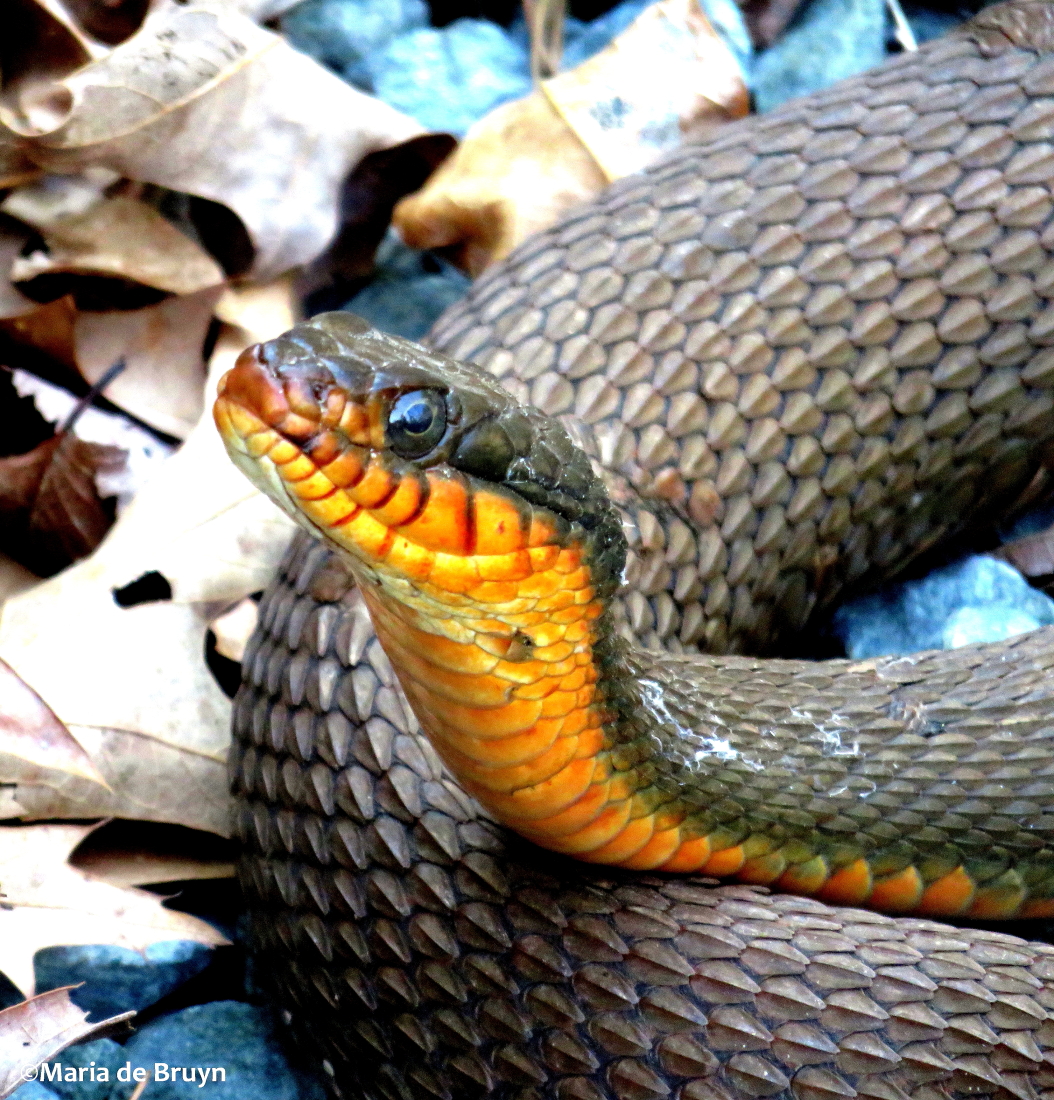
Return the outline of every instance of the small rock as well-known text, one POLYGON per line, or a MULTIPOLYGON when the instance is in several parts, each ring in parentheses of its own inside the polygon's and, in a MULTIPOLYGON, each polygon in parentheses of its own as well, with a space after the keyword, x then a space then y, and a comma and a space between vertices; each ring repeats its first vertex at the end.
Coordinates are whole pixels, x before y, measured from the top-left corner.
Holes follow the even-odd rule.
POLYGON ((409 249, 392 233, 382 244, 377 254, 377 272, 374 280, 341 308, 361 316, 383 331, 411 339, 420 339, 431 327, 442 312, 466 293, 470 283, 469 278, 451 265, 428 254, 409 249))
MULTIPOLYGON (((286 1061, 274 1032, 270 1014, 262 1008, 236 1001, 220 1001, 191 1007, 149 1023, 125 1044, 123 1055, 133 1069, 143 1067, 155 1073, 147 1091, 148 1100, 185 1100, 206 1095, 210 1100, 324 1100, 318 1083, 295 1072, 286 1061), (207 1087, 202 1084, 200 1072, 209 1071, 207 1087)), ((126 1100, 135 1085, 122 1085, 112 1093, 111 1100, 126 1100)))
POLYGON ((939 11, 917 4, 906 3, 902 5, 905 16, 919 44, 941 36, 961 24, 964 20, 958 12, 939 11))
POLYGON ((111 1039, 99 1039, 75 1045, 67 1049, 49 1063, 52 1067, 59 1066, 59 1071, 66 1080, 49 1080, 49 1087, 62 1100, 108 1100, 117 1080, 116 1073, 125 1062, 124 1049, 111 1039), (70 1076, 81 1080, 69 1080, 70 1076))
POLYGON ((887 12, 885 0, 810 0, 775 44, 757 57, 753 67, 751 83, 758 112, 769 111, 786 100, 811 93, 881 63, 886 58, 887 12))
POLYGON ((524 96, 531 90, 528 53, 496 24, 480 19, 462 18, 441 29, 425 27, 405 32, 366 59, 372 82, 377 97, 418 120, 428 130, 463 135, 472 123, 503 102, 524 96))
POLYGON ((937 570, 920 579, 892 586, 844 605, 833 617, 833 628, 844 644, 847 654, 854 659, 888 655, 901 655, 928 649, 950 649, 973 643, 1001 641, 1016 634, 1054 623, 1054 600, 1028 585, 1022 575, 1005 562, 979 554, 937 570))
POLYGON ((10 1096, 10 1100, 58 1100, 57 1095, 48 1088, 35 1081, 29 1081, 18 1088, 10 1096))
POLYGON ((0 972, 0 1010, 14 1005, 24 1000, 22 993, 6 975, 0 972))
POLYGON ((68 985, 85 984, 71 992, 71 999, 97 1021, 131 1010, 138 1011, 154 1003, 206 967, 211 959, 211 949, 198 943, 174 940, 149 945, 142 953, 122 947, 97 945, 48 947, 38 951, 34 958, 36 986, 40 992, 68 985))
POLYGON ((281 18, 281 30, 296 48, 335 70, 349 82, 369 92, 374 90, 366 59, 396 36, 428 24, 428 8, 424 0, 305 0, 281 18))

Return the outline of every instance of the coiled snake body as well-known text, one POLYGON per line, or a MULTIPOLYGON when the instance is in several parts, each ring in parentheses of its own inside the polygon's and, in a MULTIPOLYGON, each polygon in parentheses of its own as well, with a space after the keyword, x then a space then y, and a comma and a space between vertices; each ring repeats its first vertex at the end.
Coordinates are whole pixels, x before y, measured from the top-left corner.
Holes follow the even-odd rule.
MULTIPOLYGON (((266 598, 235 711, 236 824, 259 972, 338 1095, 403 1098, 490 1096, 541 1100, 916 1097, 1009 1093, 1026 1100, 1054 1087, 1054 948, 987 931, 953 929, 925 917, 1051 915, 1054 883, 1051 765, 1054 635, 1045 630, 994 646, 894 660, 823 665, 742 657, 623 656, 616 631, 656 648, 730 654, 784 648, 817 611, 1008 507, 1047 466, 1054 432, 1054 20, 1050 3, 1025 0, 991 9, 962 32, 764 118, 749 120, 620 184, 488 273, 437 326, 433 346, 496 373, 515 397, 560 417, 602 474, 631 540, 622 595, 611 597, 621 565, 607 505, 561 432, 453 366, 325 317, 266 347, 246 369, 245 403, 283 427, 291 456, 329 447, 319 429, 358 401, 367 412, 349 437, 368 450, 394 429, 395 397, 447 385, 459 402, 442 462, 502 491, 473 498, 472 545, 505 537, 500 502, 558 517, 530 546, 586 553, 552 569, 584 578, 561 623, 593 622, 598 678, 565 681, 566 694, 597 684, 623 740, 607 746, 606 829, 581 841, 594 818, 542 828, 501 768, 533 767, 529 752, 488 770, 441 729, 443 711, 415 678, 447 654, 366 592, 416 707, 480 799, 548 846, 634 868, 739 875, 738 885, 581 865, 507 834, 453 780, 417 726, 346 567, 321 545, 299 538, 266 598), (353 402, 327 406, 333 380, 366 386, 353 402), (502 415, 504 444, 468 431, 502 415), (816 898, 920 915, 895 917, 827 905, 816 898), (671 775, 697 785, 687 802, 670 792, 671 775), (815 896, 769 894, 758 882, 815 896)), ((546 646, 532 623, 502 637, 500 661, 528 667, 546 646)), ((399 477, 369 505, 398 528, 393 487, 424 477, 404 444, 399 477)), ((467 680, 450 671, 439 694, 463 713, 467 680)), ((565 761, 537 779, 566 791, 565 761)))

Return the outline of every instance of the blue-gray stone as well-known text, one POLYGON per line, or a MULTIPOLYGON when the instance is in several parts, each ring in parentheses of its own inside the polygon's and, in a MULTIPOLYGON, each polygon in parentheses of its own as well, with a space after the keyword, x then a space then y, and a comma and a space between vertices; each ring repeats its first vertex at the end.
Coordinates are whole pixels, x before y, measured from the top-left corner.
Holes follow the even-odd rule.
POLYGON ((561 66, 563 70, 571 69, 598 53, 627 28, 654 0, 622 0, 624 1, 588 23, 571 17, 565 18, 564 35, 564 52, 561 66))
POLYGON ((949 649, 978 642, 994 642, 1042 626, 1054 624, 1054 601, 1029 585, 1019 572, 1003 561, 977 554, 935 571, 923 578, 890 587, 842 606, 834 615, 833 626, 852 659, 889 655, 901 655, 927 649, 949 649))
POLYGON ((49 1063, 51 1070, 43 1079, 48 1081, 48 1087, 62 1100, 107 1100, 117 1081, 117 1071, 126 1061, 123 1048, 117 1043, 108 1039, 100 1039, 73 1046, 67 1049, 49 1063))
POLYGON ((14 1005, 24 1000, 22 993, 6 975, 0 972, 0 1010, 14 1005))
POLYGON ((521 44, 495 24, 483 19, 462 18, 441 29, 424 27, 400 35, 368 57, 366 63, 373 82, 374 92, 379 98, 416 119, 429 130, 463 135, 471 124, 502 103, 525 95, 531 90, 528 54, 521 44))
POLYGON ((918 4, 902 4, 904 14, 919 44, 941 36, 963 22, 962 18, 956 13, 945 11, 938 11, 918 4))
POLYGON ((341 74, 348 81, 367 91, 374 90, 366 59, 396 36, 428 24, 428 8, 424 0, 306 0, 282 16, 281 29, 295 47, 341 74))
POLYGON ((48 947, 38 951, 33 958, 37 989, 41 992, 68 985, 85 984, 71 992, 71 999, 97 1021, 130 1010, 138 1011, 154 1003, 206 967, 211 957, 211 949, 195 942, 174 940, 149 945, 142 953, 118 946, 100 945, 48 947))
MULTIPOLYGON (((205 1096, 212 1100, 324 1100, 318 1083, 295 1072, 286 1061, 274 1032, 270 1015, 265 1009, 235 1001, 219 1001, 188 1008, 151 1022, 124 1044, 124 1057, 132 1067, 149 1069, 154 1074, 146 1094, 149 1100, 183 1100, 205 1096), (208 1085, 202 1085, 201 1072, 208 1073, 208 1085)), ((123 1084, 112 1093, 112 1100, 126 1100, 135 1085, 123 1084)))
POLYGON ((879 64, 886 58, 887 12, 885 0, 810 0, 798 14, 778 41, 755 59, 751 76, 751 84, 758 112, 771 110, 786 100, 820 90, 838 81, 879 64))
POLYGON ((56 1094, 36 1081, 30 1081, 22 1085, 11 1094, 10 1100, 58 1100, 56 1094))
POLYGON ((446 262, 408 248, 393 234, 389 234, 379 249, 376 258, 377 270, 374 280, 342 307, 361 316, 383 331, 413 339, 419 339, 428 331, 442 312, 465 294, 470 284, 468 277, 446 262))

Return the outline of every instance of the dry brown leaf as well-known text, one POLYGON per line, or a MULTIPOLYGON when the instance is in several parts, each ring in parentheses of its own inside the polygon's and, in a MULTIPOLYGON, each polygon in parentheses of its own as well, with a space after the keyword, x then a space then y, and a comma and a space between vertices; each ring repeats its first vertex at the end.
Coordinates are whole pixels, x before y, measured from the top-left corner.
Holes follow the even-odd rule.
POLYGON ((177 939, 191 940, 214 947, 228 942, 225 937, 199 918, 164 908, 160 897, 140 890, 118 887, 96 880, 67 862, 69 854, 95 826, 53 825, 5 826, 0 833, 0 881, 4 894, 4 908, 0 910, 0 970, 27 995, 33 990, 33 955, 39 949, 55 945, 110 944, 140 951, 152 944, 177 939))
POLYGON ((55 80, 91 61, 94 53, 85 38, 68 17, 64 18, 35 0, 8 0, 5 12, 5 36, 9 45, 5 51, 4 66, 4 86, 0 96, 0 112, 4 109, 15 94, 22 100, 22 110, 32 119, 39 99, 47 108, 47 100, 55 80))
POLYGON ((1054 528, 1049 528, 1017 539, 1004 545, 991 553, 1013 565, 1027 577, 1054 576, 1054 528))
MULTIPOLYGON (((159 440, 156 435, 119 413, 110 413, 93 405, 80 411, 72 430, 79 438, 87 442, 112 446, 126 452, 126 463, 118 470, 103 470, 95 479, 98 492, 103 499, 115 497, 118 515, 175 448, 159 440)), ((26 371, 16 369, 12 374, 12 384, 20 397, 30 397, 42 418, 54 424, 66 423, 81 401, 68 391, 26 371)))
POLYGON ((0 817, 16 817, 28 820, 111 817, 179 824, 223 836, 228 835, 230 811, 225 764, 214 757, 179 749, 130 731, 73 726, 73 731, 109 784, 110 790, 54 770, 27 765, 15 758, 0 757, 0 817))
POLYGON ((120 887, 155 885, 166 883, 213 880, 235 877, 235 863, 220 860, 208 861, 172 855, 160 855, 143 849, 102 853, 93 853, 89 858, 76 860, 76 866, 96 880, 120 887))
POLYGON ((397 203, 391 222, 408 246, 420 249, 445 249, 452 260, 474 277, 489 264, 507 255, 521 240, 553 223, 564 211, 597 195, 608 182, 595 160, 540 90, 527 97, 498 107, 472 126, 461 144, 435 172, 423 189, 397 203))
POLYGON ((23 1085, 35 1067, 53 1058, 68 1047, 96 1036, 133 1017, 135 1013, 129 1012, 98 1022, 87 1022, 87 1013, 72 1003, 69 994, 71 986, 51 990, 0 1011, 0 1100, 8 1096, 23 1085))
POLYGON ((747 114, 749 98, 735 58, 693 0, 662 0, 646 9, 628 29, 599 54, 574 69, 546 81, 528 98, 498 108, 471 128, 459 149, 437 170, 423 190, 397 204, 392 223, 412 248, 450 248, 454 260, 474 275, 507 254, 527 236, 553 223, 566 209, 597 194, 608 182, 639 170, 679 144, 697 140, 729 120, 747 114))
POLYGON ((244 223, 257 250, 252 275, 259 280, 273 277, 320 254, 337 228, 340 187, 351 168, 366 154, 410 138, 423 130, 414 120, 351 87, 222 0, 193 0, 185 4, 165 4, 150 14, 138 32, 91 65, 68 65, 46 82, 13 80, 0 103, 0 125, 23 139, 27 155, 48 170, 70 174, 91 165, 108 167, 122 176, 210 199, 231 208, 244 223))
POLYGON ((0 620, 0 655, 40 695, 85 748, 105 776, 108 768, 98 756, 99 742, 110 731, 123 731, 136 737, 129 750, 142 754, 141 740, 145 738, 223 764, 229 735, 230 704, 213 680, 203 658, 210 606, 165 600, 120 608, 111 591, 136 578, 114 570, 115 560, 109 553, 98 553, 30 591, 5 602, 0 620))
POLYGON ((93 552, 113 523, 97 492, 95 478, 102 468, 119 468, 124 462, 125 452, 103 445, 84 442, 68 430, 48 439, 26 454, 0 458, 0 509, 2 549, 39 576, 49 576, 93 552))
POLYGON ((202 415, 206 371, 203 352, 215 305, 223 293, 223 286, 214 286, 189 295, 172 298, 143 309, 110 313, 80 312, 74 323, 75 356, 82 375, 94 385, 117 360, 125 362, 125 370, 106 387, 106 398, 146 423, 181 440, 187 436, 202 415))
POLYGON ((43 174, 43 170, 28 158, 21 143, 14 136, 0 128, 0 189, 17 188, 32 182, 43 174))
MULTIPOLYGON (((32 311, 0 321, 0 329, 14 344, 33 349, 38 349, 56 363, 69 368, 73 378, 77 375, 74 328, 78 312, 71 297, 67 296, 42 306, 36 306, 32 311)), ((17 363, 8 361, 2 365, 14 367, 17 363)))
MULTIPOLYGON (((197 243, 186 236, 154 208, 129 196, 119 195, 95 203, 88 210, 51 221, 44 225, 29 222, 40 230, 46 248, 14 261, 10 277, 29 296, 39 301, 52 300, 75 288, 77 280, 87 276, 127 280, 173 295, 190 295, 225 282, 225 274, 216 261, 197 243)), ((18 203, 8 206, 9 211, 18 210, 18 203)))
MULTIPOLYGON (((204 661, 206 630, 219 611, 266 586, 295 527, 289 520, 231 467, 208 413, 180 448, 135 498, 94 555, 28 592, 8 600, 0 610, 0 655, 38 692, 83 746, 114 792, 101 794, 81 781, 22 769, 10 775, 18 814, 32 817, 107 814, 181 823, 220 833, 227 831, 226 751, 229 740, 230 703, 216 685, 204 661), (167 579, 172 599, 121 608, 112 594, 151 572, 167 579)), ((221 304, 223 315, 242 324, 225 326, 211 364, 210 385, 248 343, 279 334, 296 318, 288 279, 276 285, 228 295, 221 304)))
POLYGON ((0 659, 0 756, 12 756, 31 764, 82 778, 105 788, 105 781, 83 748, 39 696, 4 662, 0 659))
POLYGON ((230 859, 231 847, 212 835, 168 825, 151 824, 142 821, 112 820, 99 825, 69 856, 70 865, 95 879, 116 886, 156 885, 170 883, 228 878, 234 874, 234 866, 230 859))
POLYGON ((21 294, 13 284, 10 278, 11 268, 28 239, 28 232, 23 230, 14 221, 4 218, 0 222, 0 319, 12 318, 32 311, 38 308, 38 304, 21 294))

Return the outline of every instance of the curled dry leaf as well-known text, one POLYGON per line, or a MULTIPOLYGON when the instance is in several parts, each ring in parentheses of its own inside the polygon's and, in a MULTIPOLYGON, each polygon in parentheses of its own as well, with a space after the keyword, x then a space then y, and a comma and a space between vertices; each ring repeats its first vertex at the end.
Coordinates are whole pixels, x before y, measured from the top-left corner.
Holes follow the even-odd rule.
MULTIPOLYGON (((206 630, 217 612, 266 586, 294 529, 292 522, 242 478, 229 462, 209 414, 205 415, 182 446, 135 498, 94 555, 30 591, 6 601, 0 621, 0 655, 38 692, 84 747, 112 789, 112 796, 70 776, 58 783, 25 767, 10 777, 20 814, 36 818, 106 814, 180 823, 223 834, 227 829, 226 751, 229 739, 230 703, 214 682, 204 660, 206 630), (113 596, 139 579, 156 573, 154 601, 121 607, 113 596)), ((296 319, 288 279, 278 284, 226 296, 219 310, 228 320, 213 359, 210 385, 248 343, 280 334, 296 319)))
POLYGON ((598 194, 608 182, 598 164, 542 92, 536 91, 527 97, 498 107, 472 126, 461 144, 437 170, 422 190, 398 202, 391 222, 406 244, 415 249, 444 249, 452 261, 474 276, 512 251, 523 239, 553 223, 565 210, 598 194))
POLYGON ((0 458, 0 517, 3 521, 0 548, 39 576, 49 576, 91 553, 103 539, 113 520, 98 496, 95 479, 102 469, 117 469, 124 464, 124 452, 113 447, 85 442, 70 432, 62 432, 43 442, 26 454, 0 458))
POLYGON ((0 756, 12 756, 45 769, 59 771, 105 787, 106 783, 86 752, 42 699, 4 662, 0 659, 0 756))
POLYGON ((86 1012, 74 1005, 69 996, 71 986, 48 991, 0 1011, 0 1100, 9 1096, 26 1082, 25 1072, 54 1057, 71 1045, 93 1038, 134 1016, 135 1012, 129 1012, 98 1022, 88 1022, 86 1012))
POLYGON ((77 279, 87 276, 126 280, 170 294, 187 295, 224 283, 225 275, 217 262, 198 244, 182 233, 154 208, 129 196, 120 195, 97 202, 85 211, 39 225, 45 248, 15 260, 11 269, 11 279, 30 297, 40 301, 52 300, 75 288, 77 279))
POLYGON ((311 260, 322 251, 337 228, 340 187, 351 168, 366 154, 410 138, 422 130, 412 119, 351 87, 222 0, 193 0, 184 4, 163 4, 150 14, 139 31, 93 63, 68 64, 49 78, 13 79, 0 102, 0 129, 22 138, 26 156, 51 171, 73 174, 89 166, 105 166, 130 179, 148 182, 224 204, 242 220, 257 251, 251 274, 265 280, 311 260))
POLYGON ((597 194, 608 182, 639 170, 679 144, 697 140, 729 120, 747 114, 749 98, 735 58, 693 0, 662 0, 646 9, 625 32, 599 54, 570 71, 543 82, 531 96, 499 108, 471 128, 461 146, 420 191, 397 205, 392 223, 412 247, 449 248, 457 261, 473 275, 507 254, 528 235, 552 223, 566 209, 597 194))
POLYGON ((140 890, 120 887, 96 879, 69 864, 69 854, 95 826, 52 824, 24 826, 8 826, 0 828, 0 881, 4 894, 4 908, 0 910, 0 969, 26 995, 33 989, 33 954, 41 948, 58 945, 110 944, 140 951, 154 943, 183 939, 216 947, 229 942, 209 924, 195 917, 164 908, 161 897, 140 890))

